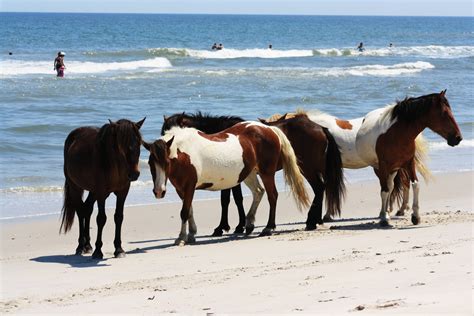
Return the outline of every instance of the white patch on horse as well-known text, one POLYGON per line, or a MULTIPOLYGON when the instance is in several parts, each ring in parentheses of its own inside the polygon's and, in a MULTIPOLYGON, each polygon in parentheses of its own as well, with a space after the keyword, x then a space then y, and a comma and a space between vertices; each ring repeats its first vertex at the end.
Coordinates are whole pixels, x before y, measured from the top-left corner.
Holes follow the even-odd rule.
POLYGON ((352 119, 348 121, 353 127, 350 129, 344 129, 339 126, 336 121, 338 118, 329 114, 317 111, 312 111, 307 113, 309 119, 318 124, 328 129, 334 138, 341 152, 342 163, 344 168, 357 169, 367 167, 367 165, 359 156, 356 149, 356 139, 357 133, 362 123, 363 118, 352 119))
POLYGON ((197 180, 196 187, 208 183, 212 183, 211 187, 206 188, 206 190, 220 190, 233 187, 238 184, 239 176, 244 167, 243 156, 243 150, 240 144, 238 137, 232 134, 226 134, 227 138, 223 141, 213 141, 199 135, 199 131, 193 128, 172 128, 162 137, 166 141, 170 140, 173 136, 175 137, 170 149, 170 158, 176 158, 178 150, 189 155, 192 164, 196 170, 197 176, 197 180))
POLYGON ((358 131, 355 143, 358 155, 366 164, 375 168, 378 168, 378 159, 376 151, 376 144, 379 136, 387 132, 387 130, 397 121, 391 119, 391 114, 392 110, 395 105, 389 105, 389 106, 371 111, 364 118, 364 120, 358 131))
POLYGON ((157 198, 161 198, 162 196, 162 192, 166 190, 166 176, 165 172, 161 166, 156 163, 155 162, 156 178, 154 182, 154 191, 156 194, 157 198))

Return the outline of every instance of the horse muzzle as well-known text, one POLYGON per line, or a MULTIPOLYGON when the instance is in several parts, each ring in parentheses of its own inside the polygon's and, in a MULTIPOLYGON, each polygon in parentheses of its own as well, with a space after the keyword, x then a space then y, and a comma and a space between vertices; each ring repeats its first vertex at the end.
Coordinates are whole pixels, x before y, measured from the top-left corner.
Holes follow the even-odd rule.
POLYGON ((166 190, 163 190, 157 191, 154 189, 152 190, 155 196, 155 198, 160 199, 160 198, 164 198, 166 193, 166 190))
POLYGON ((453 147, 459 144, 462 140, 463 139, 461 135, 450 135, 447 140, 448 145, 453 147))
POLYGON ((140 172, 141 171, 134 171, 130 173, 129 173, 128 177, 130 181, 135 181, 139 178, 140 172))

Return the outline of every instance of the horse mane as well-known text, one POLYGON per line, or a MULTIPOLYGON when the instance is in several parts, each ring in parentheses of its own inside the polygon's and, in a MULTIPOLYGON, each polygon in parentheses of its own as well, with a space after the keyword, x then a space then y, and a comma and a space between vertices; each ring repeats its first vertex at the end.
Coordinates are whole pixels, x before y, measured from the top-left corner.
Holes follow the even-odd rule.
POLYGON ((432 104, 432 98, 436 96, 436 94, 425 95, 425 96, 406 98, 402 101, 398 101, 392 109, 390 113, 390 116, 392 120, 398 119, 399 121, 406 122, 412 122, 422 117, 428 113, 432 104))
POLYGON ((238 123, 245 121, 244 119, 238 116, 214 116, 208 113, 204 113, 200 111, 192 114, 188 114, 184 112, 175 114, 166 119, 163 125, 161 135, 164 135, 166 130, 168 130, 174 126, 179 126, 179 119, 186 119, 191 122, 193 127, 205 133, 210 134, 216 133, 228 128, 238 123))
POLYGON ((123 148, 127 149, 129 148, 133 137, 137 137, 140 144, 142 140, 141 134, 135 123, 132 122, 126 119, 121 119, 116 122, 103 125, 100 129, 97 138, 97 143, 99 150, 99 155, 102 168, 109 170, 113 162, 118 160, 116 158, 117 152, 123 148))

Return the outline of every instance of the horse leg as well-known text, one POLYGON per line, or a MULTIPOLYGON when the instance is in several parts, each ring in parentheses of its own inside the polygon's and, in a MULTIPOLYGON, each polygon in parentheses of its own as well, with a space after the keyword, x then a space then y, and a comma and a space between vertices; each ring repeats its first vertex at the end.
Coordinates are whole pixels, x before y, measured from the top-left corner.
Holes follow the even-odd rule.
POLYGON ((405 210, 408 210, 409 208, 408 204, 409 202, 409 183, 407 187, 404 183, 403 188, 403 193, 402 204, 400 208, 395 215, 398 216, 404 216, 405 214, 405 210))
POLYGON ((115 228, 115 235, 114 244, 115 248, 114 255, 115 258, 120 258, 125 257, 125 253, 121 245, 121 229, 123 218, 124 204, 129 190, 129 186, 124 190, 119 192, 115 192, 116 198, 117 196, 116 203, 116 208, 114 216, 115 228))
POLYGON ((178 193, 182 198, 183 203, 180 215, 182 223, 181 224, 181 228, 180 233, 178 237, 175 241, 175 244, 179 246, 184 246, 187 241, 187 237, 186 226, 187 223, 190 218, 190 213, 192 205, 192 200, 194 192, 194 188, 193 188, 186 190, 188 191, 183 194, 184 193, 178 193))
POLYGON ((84 248, 83 253, 91 253, 92 251, 92 247, 90 241, 91 240, 90 235, 90 221, 91 215, 93 211, 93 206, 95 202, 95 198, 93 195, 93 193, 89 192, 88 196, 85 202, 84 201, 85 222, 85 226, 84 224, 85 229, 84 233, 85 237, 85 244, 84 248))
POLYGON ((213 233, 212 236, 214 237, 218 237, 223 235, 223 230, 228 231, 230 230, 230 227, 228 223, 228 209, 230 202, 230 194, 231 190, 229 189, 224 189, 226 190, 221 190, 221 218, 219 226, 215 228, 213 233))
POLYGON ((101 260, 102 258, 103 260, 103 254, 101 250, 103 244, 102 239, 102 234, 103 228, 106 222, 107 218, 105 211, 105 198, 100 198, 102 199, 98 199, 98 211, 97 220, 96 218, 98 228, 97 235, 97 239, 95 244, 96 248, 92 255, 92 258, 101 260))
POLYGON ((319 174, 316 178, 309 181, 315 195, 313 201, 309 210, 305 229, 308 231, 317 229, 316 224, 323 224, 322 215, 323 194, 325 189, 324 184, 319 174))
POLYGON ((275 185, 274 174, 272 175, 261 175, 262 181, 267 192, 268 199, 270 207, 269 218, 266 226, 260 234, 259 236, 271 236, 272 232, 276 227, 275 221, 277 200, 278 196, 278 192, 275 185))
POLYGON ((187 237, 187 242, 190 243, 195 243, 195 236, 197 232, 197 227, 194 219, 193 212, 193 211, 192 204, 189 211, 189 216, 188 227, 189 233, 187 237))
POLYGON ((244 233, 245 221, 245 212, 243 204, 243 198, 241 186, 240 184, 232 188, 232 193, 234 201, 238 210, 239 218, 239 223, 235 229, 234 234, 240 234, 244 233))
POLYGON ((390 195, 394 187, 394 179, 398 171, 396 171, 386 175, 386 172, 379 172, 378 174, 381 187, 381 197, 382 203, 380 215, 380 225, 383 227, 389 226, 389 222, 390 218, 387 211, 390 203, 390 195))
POLYGON ((85 246, 86 242, 85 231, 85 216, 84 203, 81 202, 81 207, 77 208, 76 212, 78 219, 79 232, 78 245, 75 252, 75 255, 80 256, 85 253, 85 246))
POLYGON ((411 219, 411 220, 414 225, 418 225, 420 221, 419 208, 419 185, 418 181, 415 180, 412 184, 413 192, 413 203, 412 207, 413 213, 411 219))
POLYGON ((244 182, 251 191, 252 192, 253 200, 250 208, 248 213, 246 217, 245 232, 246 235, 250 235, 254 229, 254 225, 256 212, 265 191, 261 186, 258 180, 256 171, 252 171, 249 175, 244 181, 244 182))

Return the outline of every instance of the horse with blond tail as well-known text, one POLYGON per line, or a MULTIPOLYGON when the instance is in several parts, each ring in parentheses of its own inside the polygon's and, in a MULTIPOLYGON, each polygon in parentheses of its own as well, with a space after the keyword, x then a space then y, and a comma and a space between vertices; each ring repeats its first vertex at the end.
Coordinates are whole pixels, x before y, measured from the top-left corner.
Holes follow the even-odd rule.
MULTIPOLYGON (((275 219, 278 194, 275 183, 275 174, 281 164, 285 174, 285 180, 290 187, 299 209, 309 206, 309 200, 304 183, 303 176, 297 164, 297 159, 289 141, 283 133, 276 127, 270 127, 258 122, 245 121, 237 124, 221 132, 213 134, 206 134, 194 128, 186 128, 174 127, 165 132, 164 136, 152 143, 144 143, 144 147, 150 152, 149 163, 154 185, 153 191, 156 198, 164 198, 168 177, 175 188, 183 203, 181 211, 181 230, 175 244, 181 245, 194 242, 197 229, 193 215, 192 202, 195 190, 200 189, 216 191, 231 188, 243 181, 254 192, 258 186, 257 173, 260 177, 267 192, 270 209, 268 222, 260 236, 270 235, 276 227, 275 219), (189 235, 186 229, 187 224, 189 235)), ((253 219, 249 215, 246 225, 246 233, 250 234, 254 228, 253 219)), ((249 214, 258 206, 253 203, 249 214)))

